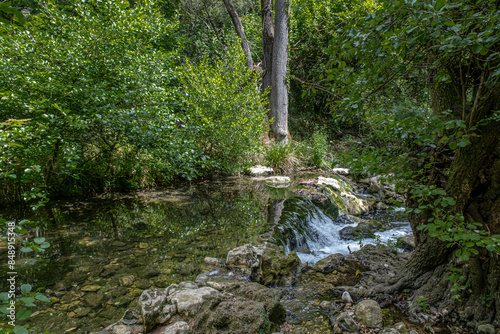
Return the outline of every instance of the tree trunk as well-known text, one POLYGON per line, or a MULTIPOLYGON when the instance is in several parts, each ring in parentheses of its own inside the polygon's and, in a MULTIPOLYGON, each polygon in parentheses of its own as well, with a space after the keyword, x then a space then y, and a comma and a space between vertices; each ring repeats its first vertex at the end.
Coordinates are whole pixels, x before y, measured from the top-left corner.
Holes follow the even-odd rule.
POLYGON ((288 22, 289 0, 276 0, 275 5, 275 35, 272 60, 272 82, 271 99, 270 103, 271 107, 271 116, 274 120, 272 124, 272 130, 275 141, 281 144, 286 144, 288 141, 288 94, 286 80, 288 53, 288 22))
MULTIPOLYGON (((272 0, 261 0, 262 21, 263 31, 263 54, 262 67, 263 71, 262 78, 262 84, 261 88, 263 94, 266 93, 269 100, 270 98, 270 92, 272 84, 272 63, 273 55, 274 33, 273 10, 273 4, 272 0)), ((268 111, 267 114, 267 118, 270 119, 271 117, 269 109, 270 107, 270 103, 267 103, 265 107, 268 111)))
MULTIPOLYGON (((372 291, 389 293, 406 289, 414 289, 415 295, 407 310, 412 320, 424 323, 443 320, 447 322, 462 321, 474 331, 479 323, 490 323, 500 328, 500 260, 497 253, 489 251, 482 247, 475 247, 480 253, 465 261, 455 255, 458 246, 447 247, 446 243, 430 236, 427 231, 418 231, 417 226, 427 223, 431 213, 425 211, 418 214, 413 213, 408 216, 415 236, 416 248, 409 261, 400 273, 397 282, 391 286, 380 286, 372 291), (417 302, 424 297, 434 313, 423 311, 417 302), (450 279, 451 272, 449 268, 459 268, 457 279, 450 279)), ((430 91, 434 112, 440 112, 451 109, 455 119, 473 119, 478 129, 471 133, 470 144, 464 147, 458 147, 453 156, 448 159, 448 163, 439 166, 441 178, 429 174, 423 176, 428 184, 445 189, 447 195, 453 197, 456 204, 448 209, 448 213, 463 215, 466 224, 475 223, 482 224, 481 230, 486 231, 491 235, 500 233, 500 121, 491 119, 482 125, 476 122, 480 119, 493 116, 493 112, 500 109, 500 83, 493 82, 483 87, 483 91, 474 106, 457 113, 461 98, 456 98, 458 90, 445 87, 439 92, 439 88, 431 84, 430 91)), ((409 197, 406 206, 416 208, 417 201, 409 197)), ((434 162, 439 160, 436 152, 428 158, 434 162)))
POLYGON ((224 0, 224 3, 228 12, 230 16, 237 33, 238 37, 242 40, 242 47, 244 51, 246 59, 246 66, 249 70, 253 70, 253 62, 249 45, 244 30, 243 26, 237 12, 232 3, 231 0, 224 0))

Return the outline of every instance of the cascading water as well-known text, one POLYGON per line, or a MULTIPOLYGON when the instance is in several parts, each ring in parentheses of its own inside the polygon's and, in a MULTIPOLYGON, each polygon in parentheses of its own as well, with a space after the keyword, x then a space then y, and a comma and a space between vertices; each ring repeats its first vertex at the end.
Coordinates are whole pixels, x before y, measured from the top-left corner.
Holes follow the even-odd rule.
POLYGON ((327 216, 324 212, 308 199, 296 196, 286 200, 277 225, 274 230, 273 237, 278 244, 284 248, 286 252, 296 251, 302 262, 314 263, 332 254, 338 253, 347 254, 351 251, 359 250, 361 246, 365 244, 384 243, 412 233, 411 228, 404 215, 400 211, 393 214, 384 211, 371 213, 363 218, 377 219, 386 224, 388 230, 381 232, 375 232, 374 238, 368 238, 352 240, 344 240, 340 238, 339 231, 348 226, 355 226, 359 223, 345 219, 327 216))

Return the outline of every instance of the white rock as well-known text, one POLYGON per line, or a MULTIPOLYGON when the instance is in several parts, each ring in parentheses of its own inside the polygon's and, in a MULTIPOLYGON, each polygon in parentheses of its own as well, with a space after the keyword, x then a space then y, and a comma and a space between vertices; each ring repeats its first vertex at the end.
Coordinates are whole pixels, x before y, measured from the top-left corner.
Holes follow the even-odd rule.
POLYGON ((207 298, 212 295, 219 293, 217 290, 210 287, 203 287, 198 289, 177 290, 170 294, 168 298, 171 302, 177 306, 177 312, 183 315, 188 316, 192 316, 196 314, 199 310, 207 298))
POLYGON ((350 169, 348 168, 333 168, 331 171, 338 174, 344 175, 348 175, 350 173, 350 169))
POLYGON ((344 291, 342 295, 342 300, 347 303, 351 303, 352 305, 353 301, 349 293, 350 292, 344 291))
POLYGON ((343 187, 342 186, 339 180, 332 178, 318 177, 318 181, 317 183, 321 185, 322 184, 328 185, 335 189, 336 190, 341 191, 343 187))
POLYGON ((183 321, 178 321, 162 329, 158 334, 185 334, 189 333, 189 331, 190 327, 189 327, 188 323, 187 323, 183 321))
POLYGON ((250 175, 251 176, 263 176, 270 175, 274 174, 274 170, 272 168, 260 165, 256 165, 246 170, 246 174, 250 175))

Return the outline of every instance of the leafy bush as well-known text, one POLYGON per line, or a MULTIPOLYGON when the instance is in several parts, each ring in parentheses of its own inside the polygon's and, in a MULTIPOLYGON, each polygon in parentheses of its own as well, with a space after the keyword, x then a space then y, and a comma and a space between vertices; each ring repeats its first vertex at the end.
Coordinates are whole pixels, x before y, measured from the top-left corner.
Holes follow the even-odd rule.
POLYGON ((181 81, 185 90, 185 115, 181 122, 176 138, 182 142, 178 156, 192 157, 191 168, 185 165, 182 169, 187 167, 200 172, 212 171, 216 172, 231 173, 241 170, 251 164, 250 158, 258 154, 261 149, 261 139, 264 132, 265 111, 262 107, 263 102, 257 82, 259 78, 256 72, 245 70, 245 56, 237 46, 230 48, 226 57, 222 60, 217 60, 212 64, 205 60, 196 65, 187 61, 181 81))
POLYGON ((327 135, 323 129, 319 129, 314 132, 312 138, 312 147, 310 161, 313 165, 320 168, 326 165, 326 161, 325 159, 328 152, 328 139, 327 135))

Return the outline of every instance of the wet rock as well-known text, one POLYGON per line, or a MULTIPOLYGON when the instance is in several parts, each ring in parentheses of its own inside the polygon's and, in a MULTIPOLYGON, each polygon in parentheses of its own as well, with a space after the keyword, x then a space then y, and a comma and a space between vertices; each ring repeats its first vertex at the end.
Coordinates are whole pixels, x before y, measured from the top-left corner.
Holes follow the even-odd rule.
POLYGON ((149 244, 145 243, 139 243, 138 247, 141 249, 145 249, 149 248, 149 244))
POLYGON ((477 334, 495 334, 495 329, 493 325, 489 324, 482 324, 477 326, 477 334))
POLYGON ((349 224, 359 223, 363 222, 363 219, 360 218, 352 215, 348 215, 344 214, 339 216, 334 220, 334 224, 342 225, 349 224))
POLYGON ((77 308, 74 312, 78 317, 83 317, 90 313, 91 309, 91 308, 88 307, 86 308, 79 307, 81 308, 77 308))
POLYGON ((354 227, 350 226, 344 228, 339 231, 339 235, 341 239, 348 240, 354 240, 360 238, 368 238, 373 237, 375 232, 382 231, 386 230, 383 224, 375 220, 365 220, 354 227))
POLYGON ((119 277, 119 282, 121 286, 126 287, 128 287, 132 285, 135 279, 135 276, 131 275, 126 275, 128 276, 124 276, 120 278, 119 277))
POLYGON ((159 321, 158 320, 163 318, 162 312, 167 300, 167 290, 161 290, 158 289, 154 290, 147 290, 143 291, 140 297, 138 302, 138 306, 141 312, 143 323, 147 331, 148 331, 155 327, 159 321))
POLYGON ((139 323, 140 323, 141 317, 136 311, 132 310, 127 310, 124 314, 121 320, 123 324, 128 325, 133 325, 139 323))
POLYGON ((145 275, 146 278, 150 278, 155 277, 160 275, 161 273, 158 269, 152 268, 148 270, 145 275))
POLYGON ((153 284, 153 282, 149 279, 141 279, 137 281, 136 280, 136 284, 137 288, 144 290, 149 289, 153 284))
POLYGON ((88 294, 83 297, 85 304, 93 308, 99 306, 101 303, 104 297, 103 294, 97 293, 92 293, 88 294))
POLYGON ((344 291, 342 295, 342 301, 344 301, 344 302, 352 304, 353 302, 353 301, 349 293, 350 292, 344 291))
POLYGON ((408 251, 412 251, 415 249, 415 245, 414 236, 412 235, 407 235, 397 239, 397 246, 403 249, 408 251))
POLYGON ((250 168, 245 171, 245 174, 252 176, 265 176, 274 174, 274 170, 272 168, 260 165, 256 165, 256 166, 250 168))
POLYGON ((103 268, 103 270, 100 275, 100 276, 106 278, 115 275, 120 268, 120 265, 112 263, 112 264, 105 265, 103 268))
POLYGON ((357 324, 347 312, 342 312, 337 316, 336 321, 337 325, 342 329, 350 331, 358 331, 359 329, 358 325, 357 324))
POLYGON ((363 324, 369 328, 375 328, 382 327, 383 323, 382 318, 382 312, 380 306, 376 301, 372 300, 363 300, 356 305, 355 310, 356 317, 359 322, 363 324))
POLYGON ((116 247, 123 247, 127 245, 127 244, 123 242, 116 240, 118 241, 113 241, 115 242, 111 243, 111 246, 116 247))
POLYGON ((72 318, 76 316, 76 313, 74 312, 69 312, 67 315, 68 318, 72 318))
POLYGON ((88 285, 83 287, 82 286, 81 291, 86 292, 94 292, 102 288, 100 287, 102 286, 96 285, 88 285))
POLYGON ((81 298, 84 294, 83 292, 75 291, 76 290, 71 290, 71 291, 67 293, 61 298, 61 302, 66 303, 70 303, 75 301, 81 298))
POLYGON ((251 275, 251 279, 254 281, 264 285, 291 285, 295 279, 301 262, 296 253, 297 252, 291 252, 286 256, 282 248, 270 243, 265 243, 262 255, 258 256, 259 260, 258 266, 253 268, 251 275))

